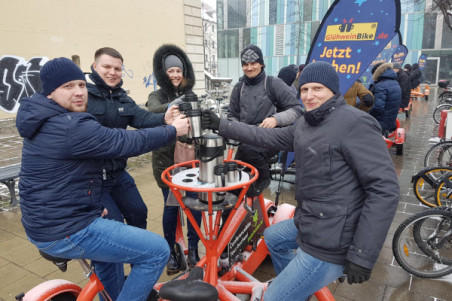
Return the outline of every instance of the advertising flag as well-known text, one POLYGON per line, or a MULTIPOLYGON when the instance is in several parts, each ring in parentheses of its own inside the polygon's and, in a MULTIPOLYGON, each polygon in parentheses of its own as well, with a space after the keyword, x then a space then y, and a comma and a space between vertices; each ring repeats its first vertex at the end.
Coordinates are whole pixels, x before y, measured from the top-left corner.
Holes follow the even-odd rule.
POLYGON ((421 54, 418 60, 419 69, 422 70, 425 68, 427 61, 427 55, 423 54, 421 54))
POLYGON ((406 46, 402 44, 398 46, 391 59, 391 62, 394 63, 399 63, 402 67, 408 53, 408 50, 406 46))
POLYGON ((371 63, 383 50, 399 31, 401 11, 400 0, 336 0, 331 6, 325 16, 313 40, 307 59, 308 63, 316 61, 326 61, 333 65, 338 73, 340 80, 340 90, 343 95, 368 67, 371 63))
POLYGON ((368 88, 373 81, 372 74, 372 70, 375 65, 381 63, 385 63, 389 62, 394 53, 399 45, 399 43, 401 39, 399 34, 396 34, 394 37, 370 64, 362 74, 361 73, 360 79, 364 86, 368 88))

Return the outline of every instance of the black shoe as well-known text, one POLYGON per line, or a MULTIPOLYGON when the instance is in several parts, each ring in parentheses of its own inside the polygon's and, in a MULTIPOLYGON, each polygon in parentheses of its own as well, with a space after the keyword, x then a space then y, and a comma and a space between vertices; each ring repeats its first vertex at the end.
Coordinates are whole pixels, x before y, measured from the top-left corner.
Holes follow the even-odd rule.
POLYGON ((159 299, 159 295, 157 291, 153 288, 147 298, 146 301, 158 301, 159 299))
POLYGON ((258 179, 255 183, 251 184, 246 194, 249 197, 254 197, 260 195, 264 190, 266 188, 270 185, 272 179, 268 178, 264 180, 262 180, 258 179))
POLYGON ((199 262, 200 258, 198 254, 198 249, 190 249, 189 247, 188 253, 188 257, 189 267, 192 268, 199 262))
POLYGON ((171 253, 169 259, 167 263, 166 268, 167 275, 172 275, 179 272, 181 269, 180 262, 179 262, 177 254, 175 250, 171 250, 171 253))

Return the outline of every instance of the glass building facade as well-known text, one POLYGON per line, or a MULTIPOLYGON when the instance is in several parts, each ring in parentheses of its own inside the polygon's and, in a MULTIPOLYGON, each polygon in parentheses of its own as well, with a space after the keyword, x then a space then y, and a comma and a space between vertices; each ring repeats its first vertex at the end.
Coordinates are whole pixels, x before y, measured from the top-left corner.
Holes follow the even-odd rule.
MULTIPOLYGON (((262 48, 267 74, 276 76, 281 68, 290 64, 300 64, 305 63, 310 46, 323 17, 334 0, 217 0, 218 48, 218 75, 222 77, 232 77, 235 83, 243 73, 239 59, 239 55, 242 48, 249 44, 255 44, 262 48)), ((445 25, 442 13, 433 11, 429 0, 417 4, 410 0, 401 0, 402 12, 400 30, 404 44, 409 50, 405 63, 415 64, 421 54, 426 54, 428 59, 425 71, 425 75, 427 80, 435 84, 438 79, 452 79, 452 30, 445 25)))

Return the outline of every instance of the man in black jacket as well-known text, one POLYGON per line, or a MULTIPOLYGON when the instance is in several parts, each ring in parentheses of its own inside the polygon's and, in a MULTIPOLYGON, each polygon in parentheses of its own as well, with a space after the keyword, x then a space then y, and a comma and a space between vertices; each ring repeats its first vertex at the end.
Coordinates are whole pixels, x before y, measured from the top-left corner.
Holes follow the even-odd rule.
MULTIPOLYGON (((166 124, 163 117, 172 115, 175 107, 171 108, 164 114, 155 114, 142 109, 130 98, 122 87, 122 74, 123 58, 117 50, 107 47, 98 49, 95 53, 94 62, 91 68, 92 72, 87 80, 88 96, 88 105, 87 112, 95 116, 98 122, 107 127, 125 129, 129 126, 137 129, 144 128, 150 128, 166 124)), ((108 211, 106 218, 122 222, 126 220, 127 224, 145 229, 147 225, 147 208, 135 184, 134 180, 125 169, 127 165, 127 158, 105 160, 103 169, 102 202, 104 206, 108 211)), ((113 264, 96 267, 96 271, 113 300, 119 292, 124 282, 124 272, 122 264, 113 264)))
POLYGON ((398 180, 392 162, 381 135, 381 128, 378 122, 368 114, 346 104, 339 88, 339 78, 334 68, 328 63, 319 61, 308 64, 303 70, 299 78, 299 89, 306 111, 293 125, 285 128, 265 129, 219 118, 211 111, 203 111, 203 127, 216 130, 224 137, 268 148, 295 152, 296 168, 296 197, 297 205, 293 219, 284 220, 270 226, 264 231, 264 238, 270 252, 277 276, 268 287, 264 296, 264 300, 306 300, 308 296, 345 274, 349 283, 362 283, 370 278, 371 271, 379 255, 397 208, 399 196, 398 180))
POLYGON ((410 97, 411 93, 410 79, 408 74, 404 71, 399 63, 393 63, 393 69, 396 73, 397 74, 397 78, 396 79, 400 86, 402 94, 401 107, 402 108, 406 108, 409 104, 410 97))

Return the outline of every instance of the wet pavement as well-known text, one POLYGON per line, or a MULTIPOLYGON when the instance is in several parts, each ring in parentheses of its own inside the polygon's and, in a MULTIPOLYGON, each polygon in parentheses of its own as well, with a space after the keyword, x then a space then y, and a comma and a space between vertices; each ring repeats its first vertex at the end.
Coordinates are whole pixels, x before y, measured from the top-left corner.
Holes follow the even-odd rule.
MULTIPOLYGON (((399 224, 410 215, 426 208, 415 198, 410 180, 413 174, 422 169, 424 156, 430 146, 429 139, 437 136, 438 126, 433 123, 432 113, 436 102, 436 88, 431 91, 428 101, 421 99, 414 101, 411 117, 407 119, 404 114, 398 116, 407 133, 407 139, 404 145, 402 156, 396 156, 396 148, 389 149, 399 180, 401 194, 397 212, 377 263, 374 268, 370 280, 360 285, 353 285, 334 283, 328 285, 336 300, 411 300, 452 300, 452 276, 439 279, 423 279, 411 276, 397 265, 392 254, 392 236, 399 224)), ((77 262, 70 262, 67 273, 63 273, 40 256, 36 248, 27 240, 20 221, 21 214, 18 206, 10 207, 8 191, 4 185, 0 185, 0 301, 14 300, 14 296, 48 279, 63 278, 82 285, 87 283, 77 262)), ((150 161, 150 155, 146 154, 129 160, 130 172, 135 179, 138 187, 149 209, 147 229, 162 235, 162 223, 163 201, 161 192, 155 182, 150 161)), ((13 128, 7 130, 3 122, 0 126, 0 166, 6 166, 20 162, 21 140, 13 128)), ((274 277, 271 261, 268 257, 253 276, 263 281, 274 277)), ((281 189, 280 202, 294 204, 293 195, 293 185, 282 182, 281 189)), ((275 200, 278 182, 272 181, 271 186, 265 191, 264 197, 275 200)), ((164 273, 159 281, 165 281, 169 278, 164 273)))

